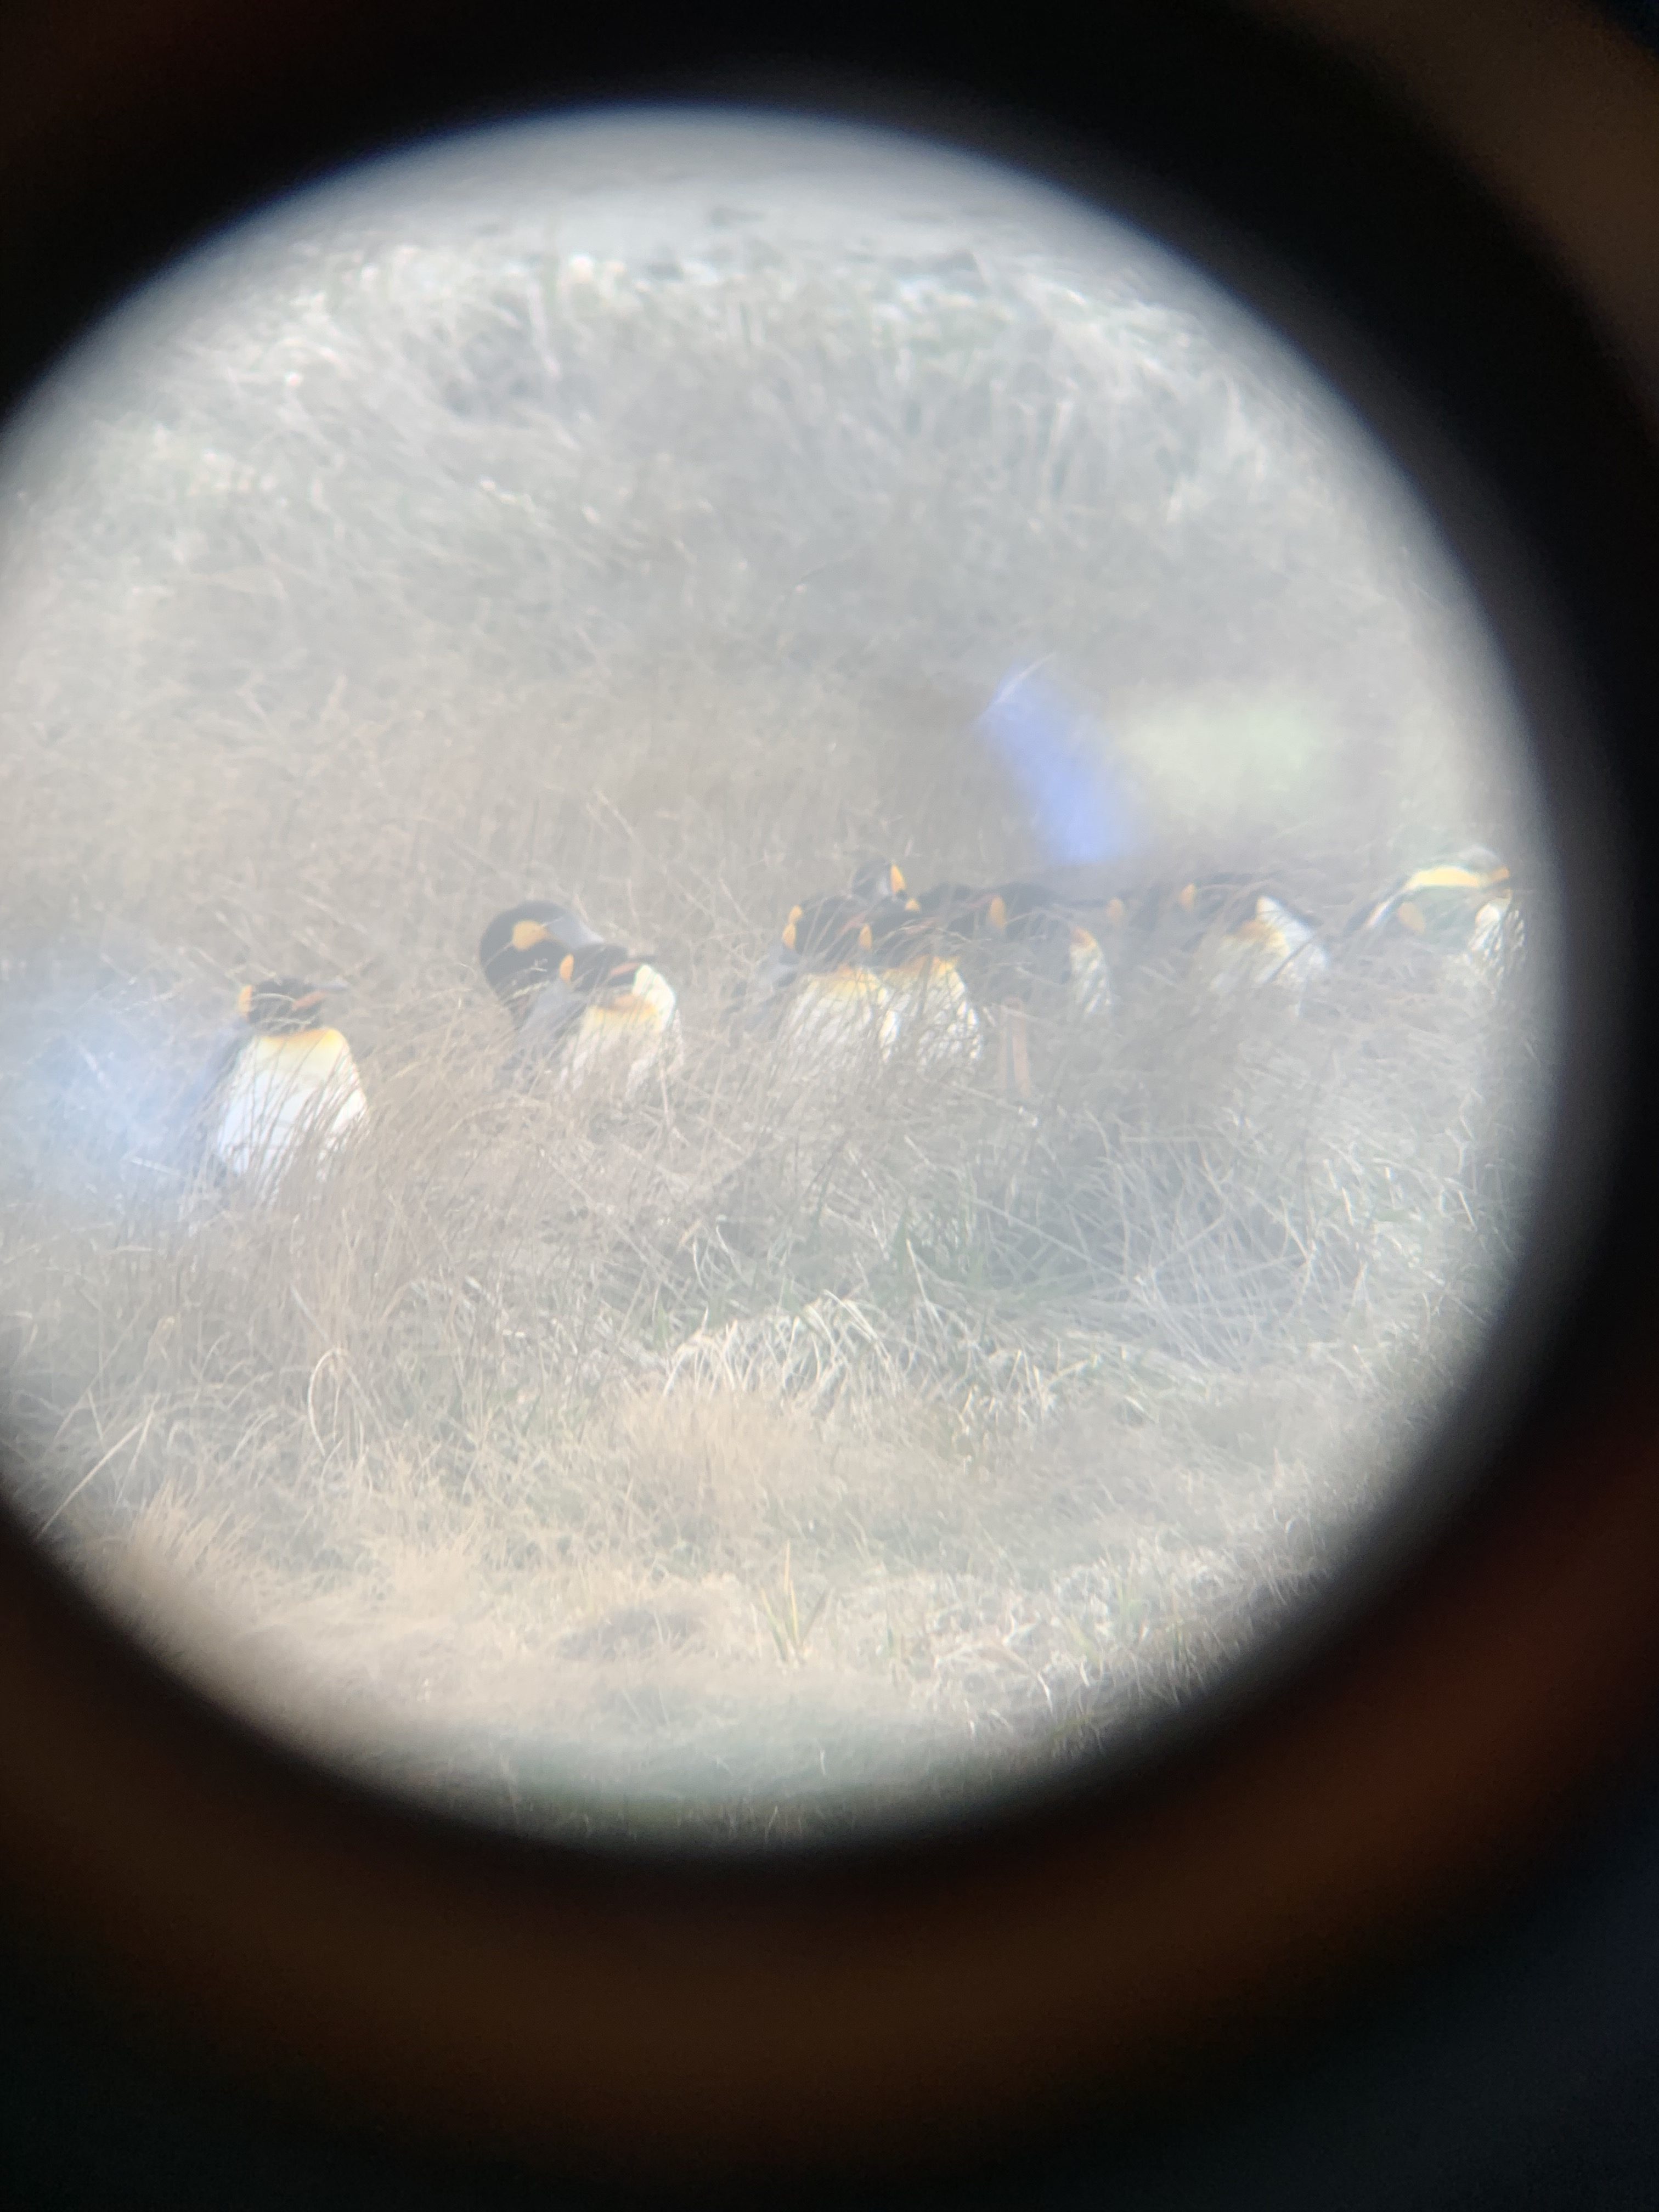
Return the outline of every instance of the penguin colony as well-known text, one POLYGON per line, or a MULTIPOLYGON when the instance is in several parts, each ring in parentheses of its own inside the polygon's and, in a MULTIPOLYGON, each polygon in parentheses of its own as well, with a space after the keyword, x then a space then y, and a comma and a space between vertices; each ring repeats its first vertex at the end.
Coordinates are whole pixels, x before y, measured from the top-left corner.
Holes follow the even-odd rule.
MULTIPOLYGON (((733 1024, 809 1071, 875 1069, 902 1060, 922 1069, 985 1063, 999 1091, 1024 1102, 1033 1097, 1030 1018, 1094 1024, 1110 1018, 1114 974, 1160 954, 1174 957, 1218 997, 1265 989, 1292 1013, 1332 962, 1386 948, 1495 982, 1522 951, 1522 921, 1507 866, 1487 848, 1475 847, 1412 871, 1330 933, 1267 884, 1227 875, 1085 902, 1030 881, 979 885, 947 880, 915 892, 897 865, 884 860, 858 870, 844 890, 817 893, 792 906, 771 948, 738 993, 733 1024)), ((605 939, 568 904, 531 899, 495 916, 483 933, 478 963, 512 1025, 500 1079, 638 1100, 667 1086, 685 1057, 679 1009, 664 957, 605 939)), ((346 1036, 322 1018, 325 1000, 345 986, 276 977, 243 988, 235 1026, 216 1051, 201 1086, 206 1153, 221 1175, 267 1194, 302 1155, 321 1164, 366 1122, 368 1100, 346 1036)))

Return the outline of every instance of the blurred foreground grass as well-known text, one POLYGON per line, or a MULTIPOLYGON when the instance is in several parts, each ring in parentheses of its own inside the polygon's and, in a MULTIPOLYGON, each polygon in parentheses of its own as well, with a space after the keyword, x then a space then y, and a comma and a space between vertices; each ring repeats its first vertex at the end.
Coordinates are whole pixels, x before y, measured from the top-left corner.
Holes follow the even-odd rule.
POLYGON ((1222 1005, 1199 981, 1164 979, 1097 1031, 1037 1036, 1038 1105, 1006 1100, 988 1068, 890 1068, 840 1087, 780 1069, 765 1042, 729 1042, 713 987, 685 1009, 694 1048, 669 1110, 496 1089, 496 1015, 471 993, 368 1060, 374 1123, 314 1184, 300 1173, 274 1205, 157 1188, 101 1220, 55 1185, 9 1214, 3 1356, 12 1446, 41 1513, 163 1645, 176 1639, 304 1730, 374 1739, 480 1788, 550 1760, 567 1786, 727 1794, 769 1807, 811 1747, 836 1747, 815 1782, 867 1788, 895 1765, 994 1749, 1016 1763, 1115 1727, 1194 1688, 1329 1576, 1470 1357, 1515 1255, 1525 1192, 1505 1185, 1524 1069, 1471 1071, 1469 1038, 1490 1003, 1474 985, 1405 993, 1340 969, 1304 1006, 1222 1005), (217 1628, 173 1603, 178 1577, 194 1586, 217 1628))

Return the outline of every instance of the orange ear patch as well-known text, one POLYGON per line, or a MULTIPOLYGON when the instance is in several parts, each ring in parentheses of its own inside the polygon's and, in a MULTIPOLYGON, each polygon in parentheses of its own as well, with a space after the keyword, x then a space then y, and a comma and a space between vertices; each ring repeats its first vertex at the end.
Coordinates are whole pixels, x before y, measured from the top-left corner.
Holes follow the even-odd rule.
POLYGON ((799 908, 787 921, 781 933, 781 941, 785 947, 792 951, 795 951, 797 943, 797 923, 799 917, 799 908))
POLYGON ((1410 901, 1401 903, 1397 909, 1397 917, 1401 925, 1413 934, 1423 935, 1426 933, 1427 923, 1420 908, 1410 901))
POLYGON ((872 950, 873 945, 873 934, 871 926, 867 922, 863 925, 859 933, 858 943, 860 949, 866 951, 872 950))
POLYGON ((559 964, 558 973, 562 980, 568 983, 572 981, 574 975, 574 955, 567 953, 559 964))
POLYGON ((1196 884, 1189 882, 1181 889, 1176 896, 1176 903, 1189 915, 1194 909, 1196 894, 1196 884))
POLYGON ((1000 933, 1006 931, 1007 923, 1007 912, 1005 900, 999 893, 992 898, 988 909, 988 917, 992 927, 1000 933))
POLYGON ((239 1014, 245 1019, 251 1015, 253 1000, 253 986, 246 984, 239 992, 236 1003, 239 1014))
POLYGON ((891 894, 896 896, 902 896, 907 890, 906 879, 896 864, 890 866, 890 881, 891 894))
POLYGON ((521 952, 532 949, 536 945, 548 941, 550 933, 545 927, 534 920, 522 919, 514 925, 511 940, 514 949, 521 952))

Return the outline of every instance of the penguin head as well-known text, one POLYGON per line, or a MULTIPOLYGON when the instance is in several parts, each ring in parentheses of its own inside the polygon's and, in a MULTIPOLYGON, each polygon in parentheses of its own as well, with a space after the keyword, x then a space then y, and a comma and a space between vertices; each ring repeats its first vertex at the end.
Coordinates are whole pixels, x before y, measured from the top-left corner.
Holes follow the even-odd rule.
POLYGON ((296 977, 271 978, 244 987, 238 997, 238 1012, 253 1031, 268 1036, 295 1035, 319 1025, 319 1012, 327 998, 346 988, 341 981, 313 985, 296 977))
POLYGON ((873 903, 890 899, 903 899, 907 893, 906 879, 898 866, 888 860, 865 862, 855 871, 851 880, 850 889, 854 898, 873 903))
POLYGON ((638 955, 617 944, 600 942, 563 953, 554 971, 561 983, 580 995, 598 1000, 629 992, 641 969, 656 965, 660 955, 638 955))
POLYGON ((1001 887, 974 885, 949 881, 934 885, 919 898, 907 899, 907 908, 947 940, 968 940, 988 934, 1000 937, 1008 932, 1011 903, 1001 887))
POLYGON ((497 915, 486 928, 480 941, 478 958, 487 981, 518 1021, 522 1019, 535 995, 557 974, 563 957, 598 942, 596 934, 569 909, 553 902, 530 900, 497 915))

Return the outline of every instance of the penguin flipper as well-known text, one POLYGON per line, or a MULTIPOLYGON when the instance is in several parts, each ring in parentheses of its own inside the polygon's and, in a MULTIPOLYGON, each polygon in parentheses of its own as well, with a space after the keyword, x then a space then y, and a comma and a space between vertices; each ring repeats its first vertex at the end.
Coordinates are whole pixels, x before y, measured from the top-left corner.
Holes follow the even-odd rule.
POLYGON ((556 976, 540 989, 525 1019, 514 1047, 503 1064, 497 1080, 503 1085, 521 1082, 546 1067, 556 1056, 569 1030, 580 1018, 586 1004, 584 997, 556 976))
POLYGON ((248 1041, 250 1033, 246 1024, 240 1021, 222 1027, 215 1036, 198 1071, 178 1101, 173 1118, 181 1165, 196 1173, 215 1162, 212 1124, 215 1104, 236 1061, 248 1041))

